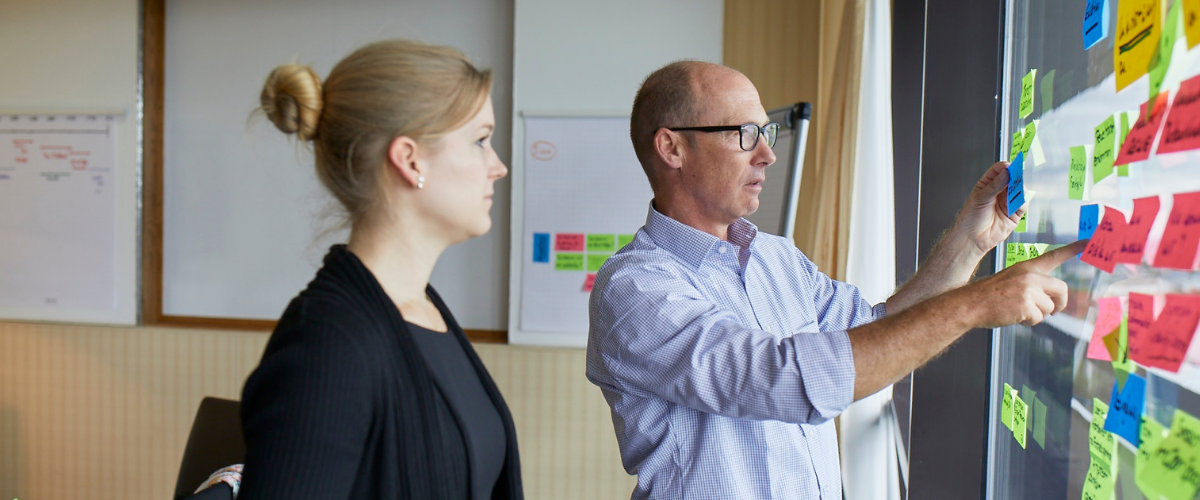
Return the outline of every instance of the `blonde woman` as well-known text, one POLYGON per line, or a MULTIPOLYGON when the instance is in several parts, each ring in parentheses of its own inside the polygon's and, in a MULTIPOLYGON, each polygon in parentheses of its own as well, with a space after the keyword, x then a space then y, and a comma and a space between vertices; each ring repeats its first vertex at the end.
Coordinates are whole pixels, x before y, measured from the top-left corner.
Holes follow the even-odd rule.
POLYGON ((277 128, 312 144, 318 178, 344 208, 351 231, 348 244, 332 246, 315 278, 288 306, 271 337, 262 360, 243 390, 242 416, 247 453, 240 499, 522 498, 515 430, 504 400, 450 312, 428 282, 437 259, 447 247, 488 232, 494 183, 508 172, 489 143, 496 125, 490 95, 491 72, 475 69, 458 50, 397 39, 364 46, 338 63, 323 83, 308 66, 282 65, 269 75, 262 92, 262 108, 277 128))

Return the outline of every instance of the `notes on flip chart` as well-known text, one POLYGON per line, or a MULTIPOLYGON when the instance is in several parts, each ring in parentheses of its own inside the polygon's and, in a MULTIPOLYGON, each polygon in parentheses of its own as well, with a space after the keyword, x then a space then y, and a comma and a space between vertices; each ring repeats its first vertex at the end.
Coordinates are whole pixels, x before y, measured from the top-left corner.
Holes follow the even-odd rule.
POLYGON ((1122 238, 1121 244, 1115 257, 1115 262, 1135 264, 1141 263, 1147 240, 1160 208, 1160 198, 1156 196, 1134 199, 1134 209, 1122 238))
POLYGON ((616 237, 612 234, 588 234, 586 238, 586 248, 588 252, 614 252, 616 249, 616 237))
POLYGON ((1160 0, 1121 0, 1118 4, 1115 44, 1113 50, 1114 62, 1113 66, 1116 77, 1116 91, 1120 91, 1148 72, 1151 58, 1158 47, 1161 30, 1160 0))
POLYGON ((1129 374, 1122 388, 1114 383, 1110 400, 1110 408, 1104 426, 1105 430, 1124 438, 1137 447, 1140 439, 1140 428, 1145 397, 1146 380, 1137 374, 1129 374))
POLYGON ((559 271, 583 271, 585 266, 584 254, 571 252, 560 252, 556 254, 555 269, 559 271))
POLYGON ((1142 356, 1145 360, 1144 365, 1156 367, 1172 372, 1178 372, 1193 338, 1200 319, 1200 295, 1166 294, 1162 311, 1157 316, 1146 333, 1146 337, 1142 344, 1146 352, 1142 356))
POLYGON ((1167 436, 1167 429, 1152 418, 1143 415, 1140 428, 1138 448, 1135 460, 1135 480, 1138 487, 1148 499, 1160 499, 1160 494, 1153 483, 1147 478, 1145 473, 1152 457, 1152 453, 1156 450, 1161 442, 1167 436))
POLYGON ((1172 58, 1180 16, 1180 5, 1183 1, 1176 1, 1171 3, 1157 48, 1151 58, 1148 72, 1149 76, 1149 92, 1148 97, 1153 97, 1159 94, 1165 76, 1172 58))
POLYGON ((1154 267, 1190 270, 1196 267, 1197 248, 1200 243, 1200 192, 1175 194, 1173 198, 1173 205, 1170 213, 1153 263, 1154 267))
POLYGON ((1014 160, 1010 163, 1007 169, 1009 176, 1007 191, 1007 213, 1010 217, 1019 210, 1025 203, 1023 172, 1023 165, 1024 157, 1023 153, 1018 153, 1014 160))
POLYGON ((1098 183, 1112 173, 1115 159, 1115 136, 1116 132, 1114 119, 1111 115, 1094 128, 1094 149, 1092 162, 1093 184, 1098 183))
POLYGON ((1158 135, 1164 116, 1168 111, 1169 105, 1168 92, 1162 92, 1152 102, 1148 101, 1140 106, 1139 117, 1133 124, 1116 159, 1115 164, 1122 165, 1148 159, 1152 148, 1158 135))
POLYGON ((1027 75, 1022 80, 1022 89, 1019 107, 1019 117, 1026 118, 1032 113, 1034 106, 1035 83, 1037 70, 1032 68, 1027 75))
POLYGON ((1012 432, 1014 437, 1023 450, 1026 448, 1027 436, 1027 426, 1029 411, 1029 407, 1021 397, 1016 395, 1013 397, 1012 418, 1012 432))
POLYGON ((1109 11, 1108 0, 1087 0, 1085 8, 1082 29, 1083 45, 1085 49, 1089 49, 1098 42, 1107 37, 1110 23, 1110 15, 1109 11))
POLYGON ((1090 163, 1085 146, 1074 146, 1069 149, 1070 153, 1070 159, 1068 179, 1068 185, 1069 199, 1078 200, 1083 200, 1087 176, 1087 168, 1090 163))
POLYGON ((611 255, 612 254, 599 253, 601 254, 589 253, 587 256, 587 271, 592 272, 598 272, 611 255))
POLYGON ((1127 226, 1126 218, 1119 210, 1106 206, 1101 221, 1097 226, 1081 256, 1081 260, 1111 274, 1116 264, 1116 255, 1120 248, 1127 226))
POLYGON ((535 233, 534 235, 533 248, 533 262, 538 263, 550 263, 550 233, 535 233))
POLYGON ((1097 315, 1087 353, 1087 358, 1108 361, 1113 361, 1113 356, 1105 345, 1104 338, 1117 330, 1121 323, 1124 313, 1121 297, 1104 297, 1097 299, 1097 315))
POLYGON ((1176 94, 1166 117, 1157 151, 1160 154, 1200 148, 1200 75, 1182 82, 1176 94))
POLYGON ((1144 471, 1139 471, 1138 476, 1144 477, 1146 483, 1151 484, 1156 491, 1164 497, 1173 500, 1187 500, 1193 498, 1200 486, 1200 420, 1180 410, 1175 411, 1168 434, 1151 453, 1144 471))
POLYGON ((584 251, 585 245, 585 235, 580 233, 559 233, 555 235, 555 250, 559 252, 580 252, 584 251))

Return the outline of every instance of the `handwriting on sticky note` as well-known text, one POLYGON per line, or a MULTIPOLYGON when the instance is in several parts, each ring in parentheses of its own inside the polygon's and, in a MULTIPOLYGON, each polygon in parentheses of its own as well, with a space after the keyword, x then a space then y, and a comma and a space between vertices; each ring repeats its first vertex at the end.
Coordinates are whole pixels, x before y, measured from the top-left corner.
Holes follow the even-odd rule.
POLYGON ((556 254, 555 267, 556 271, 583 271, 585 262, 583 253, 568 253, 560 252, 556 254))
POLYGON ((1032 113, 1034 106, 1034 94, 1035 82, 1037 70, 1032 68, 1027 75, 1022 80, 1022 90, 1019 107, 1019 117, 1026 118, 1032 113))
POLYGON ((590 292, 593 290, 596 277, 596 273, 588 273, 585 279, 583 286, 583 291, 590 292))
POLYGON ((1135 477, 1137 486, 1147 498, 1154 499, 1160 498, 1160 494, 1154 484, 1146 478, 1146 471, 1153 453, 1167 434, 1166 428, 1153 419, 1147 416, 1143 416, 1140 429, 1139 442, 1135 462, 1135 477))
POLYGON ((1028 412, 1029 408, 1023 399, 1018 396, 1014 396, 1013 401, 1012 417, 1013 419, 1012 429, 1013 435, 1022 449, 1026 448, 1028 412))
POLYGON ((1013 243, 1009 242, 1006 247, 1005 260, 1005 268, 1011 267, 1020 261, 1018 259, 1018 248, 1024 245, 1020 243, 1013 243))
POLYGON ((1023 129, 1018 129, 1013 135, 1012 141, 1010 144, 1010 153, 1008 158, 1010 162, 1014 161, 1017 155, 1022 152, 1024 144, 1023 129))
POLYGON ((1116 91, 1120 91, 1146 73, 1149 68, 1150 60, 1158 46, 1161 30, 1161 23, 1159 10, 1160 0, 1121 0, 1118 4, 1118 11, 1115 41, 1113 52, 1114 60, 1113 68, 1116 75, 1116 91))
POLYGON ((1106 418, 1104 429, 1116 435, 1122 436, 1136 447, 1139 443, 1142 412, 1145 396, 1146 380, 1137 374, 1129 374, 1122 388, 1118 389, 1117 384, 1114 384, 1110 400, 1110 408, 1106 418))
POLYGON ((1084 146, 1076 146, 1070 148, 1070 159, 1068 181, 1069 199, 1078 200, 1082 200, 1086 181, 1086 173, 1089 162, 1086 156, 1086 150, 1084 146))
POLYGON ((1194 269, 1198 245, 1200 241, 1200 192, 1176 194, 1173 197, 1173 205, 1153 263, 1154 267, 1190 270, 1194 269))
POLYGON ((1200 485, 1200 421, 1180 410, 1175 411, 1168 436, 1161 441, 1158 446, 1151 454, 1149 462, 1145 470, 1145 479, 1150 482, 1161 495, 1173 499, 1189 499, 1193 497, 1200 485))
POLYGON ((1001 420, 1005 427, 1011 430, 1012 428, 1013 398, 1014 389, 1009 384, 1005 383, 1003 385, 1003 393, 1001 403, 1001 420))
POLYGON ((1160 200, 1158 196, 1153 196, 1134 200, 1134 208, 1129 220, 1118 251, 1115 257, 1116 263, 1125 263, 1136 264, 1141 263, 1148 236, 1160 208, 1160 200))
POLYGON ((1112 173, 1115 156, 1115 135, 1116 131, 1113 116, 1109 117, 1094 128, 1095 147, 1092 160, 1093 184, 1097 184, 1112 173))
POLYGON ((1114 494, 1115 478, 1110 466, 1093 458, 1089 465, 1089 467, 1085 477, 1083 490, 1081 496, 1081 500, 1111 500, 1114 494))
POLYGON ((1150 152, 1159 133, 1164 116, 1168 111, 1169 104, 1167 92, 1162 92, 1152 102, 1148 101, 1141 105, 1139 117, 1134 123, 1132 128, 1129 132, 1115 161, 1116 165, 1122 165, 1137 161, 1142 161, 1149 158, 1150 152))
POLYGON ((1158 150, 1159 154, 1195 149, 1200 148, 1200 75, 1182 82, 1171 105, 1163 126, 1158 150))
POLYGON ((1200 321, 1200 295, 1167 294, 1162 311, 1157 316, 1147 333, 1148 341, 1143 344, 1148 352, 1142 356, 1146 365, 1157 367, 1173 372, 1178 372, 1200 321))
POLYGON ((1088 244, 1081 256, 1081 260, 1111 274, 1115 268, 1116 262, 1115 258, 1126 232, 1127 222, 1124 215, 1117 209, 1106 206, 1101 220, 1090 239, 1088 244))
POLYGON ((1090 48, 1099 41, 1107 37, 1110 21, 1109 9, 1107 0, 1087 0, 1085 8, 1082 29, 1083 45, 1085 50, 1090 48))
POLYGON ((1130 359, 1144 365, 1148 364, 1148 356, 1151 352, 1151 348, 1149 332, 1156 316, 1162 307, 1162 299, 1157 296, 1132 292, 1127 298, 1128 318, 1128 355, 1130 359))
POLYGON ((1007 168, 1009 179, 1007 189, 1007 213, 1010 217, 1019 210, 1025 203, 1023 172, 1023 163, 1024 157, 1023 153, 1018 153, 1015 159, 1011 162, 1007 168))
MULTIPOLYGON (((1117 137, 1118 141, 1118 152, 1123 148, 1124 142, 1130 131, 1131 121, 1136 120, 1136 116, 1130 117, 1130 112, 1124 112, 1120 114, 1120 131, 1117 137)), ((1119 165, 1117 168, 1119 177, 1127 177, 1129 174, 1129 168, 1127 164, 1120 165, 1116 160, 1114 163, 1119 165)), ((1136 115, 1137 110, 1131 112, 1136 115)))
POLYGON ((1087 358, 1108 361, 1113 359, 1106 348, 1102 339, 1107 335, 1113 332, 1119 327, 1123 314, 1122 306, 1120 297, 1105 297, 1097 299, 1097 314, 1087 352, 1087 358))
POLYGON ((1113 434, 1103 429, 1109 408, 1107 404, 1097 398, 1093 398, 1093 410, 1092 420, 1089 427, 1089 452, 1094 461, 1098 459, 1108 465, 1113 464, 1116 447, 1116 441, 1113 434))
POLYGON ((588 234, 586 240, 586 249, 590 252, 614 252, 616 249, 616 239, 614 234, 588 234))
POLYGON ((584 234, 568 233, 559 233, 555 235, 555 250, 558 252, 581 252, 585 249, 584 234))
POLYGON ((1027 124, 1024 129, 1023 134, 1022 152, 1026 153, 1027 157, 1029 155, 1032 145, 1035 139, 1036 133, 1037 121, 1035 120, 1027 124))
POLYGON ((611 255, 612 254, 587 254, 587 271, 592 272, 598 272, 611 255))

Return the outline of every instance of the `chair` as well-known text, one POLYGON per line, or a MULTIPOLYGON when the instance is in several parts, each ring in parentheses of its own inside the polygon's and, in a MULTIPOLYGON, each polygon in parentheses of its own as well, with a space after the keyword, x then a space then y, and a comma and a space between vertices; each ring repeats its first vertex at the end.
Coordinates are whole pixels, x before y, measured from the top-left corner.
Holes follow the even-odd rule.
POLYGON ((240 402, 212 397, 205 397, 199 407, 185 449, 175 490, 174 499, 179 500, 188 496, 214 472, 221 468, 234 464, 243 463, 246 452, 240 421, 240 402))

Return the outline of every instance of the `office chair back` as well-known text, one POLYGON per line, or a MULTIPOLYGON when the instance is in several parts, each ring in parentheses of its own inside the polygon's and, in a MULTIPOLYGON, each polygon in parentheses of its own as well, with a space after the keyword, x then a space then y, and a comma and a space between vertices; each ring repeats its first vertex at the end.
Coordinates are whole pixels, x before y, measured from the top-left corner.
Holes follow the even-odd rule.
POLYGON ((240 402, 206 396, 202 401, 197 412, 184 453, 174 495, 175 500, 179 500, 190 495, 214 472, 221 468, 234 464, 243 463, 246 453, 240 419, 240 402))

